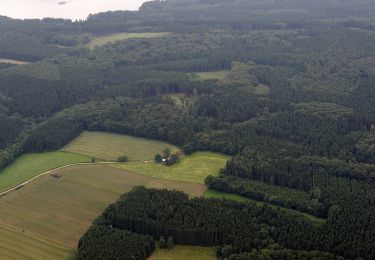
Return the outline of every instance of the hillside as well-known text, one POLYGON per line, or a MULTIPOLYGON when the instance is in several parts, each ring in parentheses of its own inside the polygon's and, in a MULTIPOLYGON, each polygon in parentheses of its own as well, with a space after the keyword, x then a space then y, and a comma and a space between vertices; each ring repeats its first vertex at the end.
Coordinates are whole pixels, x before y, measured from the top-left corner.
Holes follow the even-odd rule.
MULTIPOLYGON (((375 227, 375 6, 371 0, 277 0, 244 0, 238 1, 216 0, 167 0, 146 2, 138 11, 116 11, 90 15, 87 20, 74 21, 60 19, 26 20, 0 18, 0 61, 13 61, 9 63, 0 62, 0 190, 4 190, 59 166, 83 162, 88 163, 76 176, 70 175, 53 177, 48 174, 0 198, 0 204, 7 202, 10 210, 0 221, 27 229, 29 221, 43 229, 42 235, 52 239, 55 233, 44 217, 61 208, 81 209, 90 217, 80 222, 78 213, 68 212, 63 220, 86 229, 61 235, 61 241, 72 247, 89 227, 93 219, 104 211, 104 223, 94 223, 84 237, 88 243, 78 249, 79 259, 105 258, 113 251, 113 258, 125 258, 126 253, 112 250, 110 244, 100 252, 94 250, 101 241, 89 238, 98 234, 108 235, 108 241, 117 241, 120 236, 118 249, 132 241, 137 245, 126 249, 143 259, 149 256, 160 243, 160 235, 176 238, 177 250, 184 246, 205 246, 205 237, 210 247, 218 246, 217 257, 221 259, 299 258, 354 259, 375 259, 375 227), (120 214, 118 222, 106 213, 115 209, 110 204, 137 185, 144 185, 149 188, 176 188, 198 197, 208 189, 207 197, 219 197, 231 200, 199 199, 171 201, 158 216, 142 215, 143 209, 134 210, 134 216, 120 214), (234 219, 231 211, 241 214, 242 228, 234 221, 229 224, 238 232, 227 231, 219 217, 209 224, 210 214, 216 209, 229 219, 234 219), (144 231, 124 226, 123 215, 131 219, 137 214, 151 226, 144 231), (180 153, 175 165, 152 161, 166 149, 180 153), (174 230, 181 219, 177 212, 202 216, 178 231, 174 230), (25 221, 23 208, 10 201, 12 197, 34 214, 25 221), (56 197, 43 194, 43 200, 32 192, 45 191, 56 189, 56 197), (76 193, 66 191, 79 183, 86 187, 76 193), (140 178, 133 185, 120 172, 140 178), (45 205, 47 211, 40 215, 36 209, 45 205), (92 198, 95 192, 102 194, 106 199, 92 198), (108 228, 106 220, 113 221, 115 228, 108 228), (164 218, 172 206, 177 209, 164 218), (92 208, 84 210, 84 201, 92 208), (206 207, 211 211, 203 212, 199 207, 206 207), (44 181, 41 189, 35 184, 44 181), (199 187, 191 193, 190 186, 199 187), (130 162, 115 162, 122 158, 130 162), (192 236, 202 242, 192 242, 192 236), (95 174, 87 178, 91 169, 95 174)), ((163 191, 146 191, 155 194, 156 205, 163 191)), ((155 251, 162 256, 164 251, 155 251)))

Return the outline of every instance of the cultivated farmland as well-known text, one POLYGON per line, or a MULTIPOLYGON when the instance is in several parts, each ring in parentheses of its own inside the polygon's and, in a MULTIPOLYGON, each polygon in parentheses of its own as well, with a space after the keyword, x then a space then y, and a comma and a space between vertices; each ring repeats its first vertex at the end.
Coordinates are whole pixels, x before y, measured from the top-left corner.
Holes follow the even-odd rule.
POLYGON ((16 160, 9 166, 0 172, 0 192, 7 190, 42 173, 55 168, 71 164, 87 162, 92 160, 88 157, 83 155, 71 153, 63 152, 47 152, 49 153, 33 154, 26 154, 21 156, 16 160))
POLYGON ((41 259, 64 259, 68 258, 69 254, 70 248, 46 241, 37 238, 33 236, 27 234, 21 230, 17 230, 13 228, 0 225, 0 259, 8 259, 27 260, 32 259, 36 260, 41 259))
POLYGON ((192 196, 199 196, 205 192, 206 186, 198 184, 159 179, 132 173, 102 164, 91 165, 79 165, 57 170, 53 174, 44 176, 18 190, 0 198, 0 222, 23 230, 27 233, 36 235, 50 241, 56 241, 70 247, 75 247, 80 237, 89 227, 94 219, 111 203, 117 200, 121 194, 129 191, 135 186, 143 185, 147 187, 175 189, 183 191, 192 196))
POLYGON ((121 164, 115 164, 112 166, 122 169, 152 177, 159 178, 196 183, 200 183, 203 184, 205 179, 208 175, 217 175, 220 169, 224 167, 229 157, 225 155, 211 152, 198 152, 191 155, 185 156, 182 157, 180 162, 171 166, 166 166, 152 162, 144 163, 140 162, 121 164))
POLYGON ((153 160, 156 153, 161 153, 166 147, 173 151, 181 150, 178 147, 164 142, 131 136, 98 132, 91 132, 85 131, 78 137, 67 145, 61 150, 65 151, 72 152, 94 157, 101 160, 110 161, 116 161, 119 156, 126 155, 131 161, 148 160, 153 160))

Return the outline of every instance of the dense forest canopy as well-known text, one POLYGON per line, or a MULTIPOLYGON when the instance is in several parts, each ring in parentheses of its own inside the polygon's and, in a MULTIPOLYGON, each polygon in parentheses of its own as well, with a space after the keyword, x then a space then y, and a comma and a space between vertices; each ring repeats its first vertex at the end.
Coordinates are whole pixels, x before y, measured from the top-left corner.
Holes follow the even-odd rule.
MULTIPOLYGON (((280 242, 286 233, 273 232, 267 228, 280 226, 279 220, 292 226, 295 220, 263 208, 267 214, 276 214, 275 220, 265 220, 267 231, 261 229, 262 220, 255 216, 255 230, 262 240, 243 246, 234 244, 235 250, 228 254, 218 253, 223 258, 233 255, 233 260, 259 257, 269 248, 274 258, 284 254, 305 255, 307 251, 316 250, 315 254, 327 254, 327 258, 336 257, 374 259, 375 172, 375 6, 371 0, 266 0, 169 0, 147 2, 137 11, 118 11, 90 15, 87 20, 76 22, 62 19, 20 20, 0 17, 0 59, 9 59, 31 62, 25 65, 0 63, 0 170, 8 165, 19 155, 26 152, 40 152, 58 149, 85 130, 105 131, 164 140, 183 147, 185 153, 203 150, 222 152, 232 156, 218 177, 207 177, 206 184, 213 189, 238 194, 275 205, 313 214, 327 220, 323 228, 313 228, 304 223, 297 227, 308 228, 315 237, 306 237, 304 228, 295 232, 304 242, 298 245, 291 241, 280 242), (134 37, 89 48, 87 44, 96 37, 118 33, 150 33, 163 32, 161 37, 134 37), (273 253, 271 240, 279 245, 273 253)), ((148 247, 140 254, 145 258, 150 252, 151 237, 141 238, 135 233, 93 228, 93 232, 139 240, 138 248, 148 247)), ((206 203, 210 206, 242 208, 241 204, 227 205, 223 202, 192 201, 184 203, 206 203)), ((246 211, 253 215, 258 209, 247 205, 246 211)), ((224 246, 222 239, 211 244, 224 246)))

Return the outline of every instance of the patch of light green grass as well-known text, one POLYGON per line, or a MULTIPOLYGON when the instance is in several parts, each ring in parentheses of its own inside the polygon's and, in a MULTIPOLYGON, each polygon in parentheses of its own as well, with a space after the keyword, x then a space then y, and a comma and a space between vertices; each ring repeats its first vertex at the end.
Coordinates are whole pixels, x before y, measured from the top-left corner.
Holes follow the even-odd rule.
POLYGON ((0 192, 1 192, 14 187, 42 173, 55 168, 71 164, 83 162, 90 162, 91 158, 83 155, 71 153, 63 152, 47 152, 49 153, 31 154, 25 154, 21 156, 17 159, 10 165, 1 171, 0 172, 0 192))
POLYGON ((116 161, 119 156, 127 155, 130 161, 149 160, 153 160, 156 153, 162 153, 165 148, 169 148, 172 152, 180 150, 180 148, 171 144, 155 140, 135 137, 131 136, 99 132, 91 132, 85 131, 81 135, 65 146, 62 150, 63 151, 71 152, 85 155, 107 161, 116 161))
POLYGON ((193 76, 199 80, 224 80, 230 72, 229 70, 224 70, 220 71, 204 72, 202 72, 194 73, 193 76))
POLYGON ((209 152, 198 152, 191 155, 185 156, 182 157, 180 162, 171 166, 167 166, 153 162, 140 162, 120 164, 114 164, 112 166, 140 174, 143 174, 152 177, 172 180, 199 183, 204 183, 205 178, 209 175, 217 176, 220 169, 225 167, 226 163, 230 158, 229 156, 221 154, 209 152))
POLYGON ((94 49, 95 47, 100 46, 107 44, 112 43, 119 41, 132 39, 139 38, 151 38, 162 37, 167 35, 170 33, 164 32, 147 32, 143 33, 118 33, 102 36, 96 36, 92 38, 92 39, 86 46, 90 48, 90 49, 94 49))
POLYGON ((177 246, 176 246, 172 249, 157 249, 152 255, 149 259, 150 260, 191 260, 191 259, 198 260, 212 260, 217 259, 215 253, 214 249, 211 247, 186 246, 181 246, 179 245, 177 246))
MULTIPOLYGON (((235 194, 230 193, 226 193, 210 189, 208 189, 203 195, 202 193, 202 197, 207 198, 212 198, 225 199, 232 200, 240 202, 252 202, 259 206, 263 205, 265 202, 252 199, 242 196, 235 194)), ((315 224, 323 224, 327 221, 325 219, 319 218, 307 213, 300 212, 292 209, 286 208, 281 207, 270 204, 267 203, 267 205, 275 209, 279 209, 283 211, 287 212, 290 214, 304 217, 305 219, 315 224)))

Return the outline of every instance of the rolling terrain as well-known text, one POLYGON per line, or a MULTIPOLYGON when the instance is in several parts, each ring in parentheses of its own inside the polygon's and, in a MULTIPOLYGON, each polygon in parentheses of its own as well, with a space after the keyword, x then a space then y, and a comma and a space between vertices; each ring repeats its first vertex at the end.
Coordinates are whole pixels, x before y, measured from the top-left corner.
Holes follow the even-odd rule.
POLYGON ((127 155, 130 161, 153 160, 155 155, 162 152, 164 149, 169 148, 172 152, 181 150, 178 147, 164 142, 142 138, 123 135, 98 132, 83 132, 81 135, 62 148, 62 151, 71 152, 93 157, 103 161, 116 161, 119 156, 127 155))

